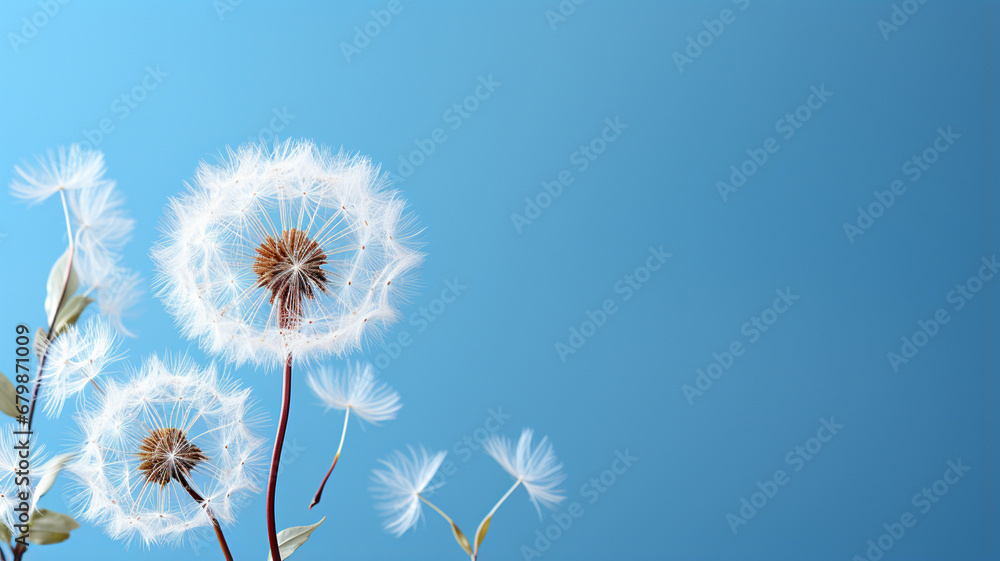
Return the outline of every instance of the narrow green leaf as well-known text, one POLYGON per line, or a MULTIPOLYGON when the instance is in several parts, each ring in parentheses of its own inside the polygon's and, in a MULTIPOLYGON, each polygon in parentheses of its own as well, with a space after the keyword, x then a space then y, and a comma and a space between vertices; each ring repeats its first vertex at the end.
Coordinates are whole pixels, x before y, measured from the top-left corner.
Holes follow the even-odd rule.
POLYGON ((468 540, 462 531, 458 527, 453 521, 451 525, 456 540, 462 548, 468 555, 473 556, 473 550, 468 540))
POLYGON ((19 416, 16 405, 16 390, 13 384, 6 376, 0 373, 0 412, 14 418, 19 416))
MULTIPOLYGON (((283 530, 278 533, 277 537, 279 544, 279 552, 282 559, 287 559, 294 551, 308 540, 312 532, 324 522, 326 517, 325 516, 320 521, 312 525, 291 527, 283 530)), ((268 561, 273 561, 270 551, 268 554, 268 561)))
POLYGON ((39 499, 52 488, 61 470, 74 454, 69 453, 64 453, 52 459, 44 464, 40 469, 42 474, 33 494, 33 502, 32 509, 36 508, 39 499))
POLYGON ((84 312, 88 305, 95 301, 94 299, 83 295, 75 295, 59 310, 55 322, 55 327, 53 332, 54 336, 60 334, 71 326, 76 324, 80 316, 84 312))
POLYGON ((45 309, 49 325, 53 324, 57 313, 74 295, 79 285, 78 278, 74 269, 71 265, 72 253, 72 248, 67 248, 66 252, 58 259, 50 272, 47 283, 47 296, 45 302, 45 309), (67 281, 67 269, 69 277, 67 281))
POLYGON ((475 550, 478 551, 479 547, 483 541, 488 531, 491 522, 492 516, 489 516, 483 520, 477 532, 475 540, 475 550))
POLYGON ((36 332, 33 344, 33 349, 38 360, 41 361, 47 350, 48 345, 47 334, 45 328, 39 327, 36 332))

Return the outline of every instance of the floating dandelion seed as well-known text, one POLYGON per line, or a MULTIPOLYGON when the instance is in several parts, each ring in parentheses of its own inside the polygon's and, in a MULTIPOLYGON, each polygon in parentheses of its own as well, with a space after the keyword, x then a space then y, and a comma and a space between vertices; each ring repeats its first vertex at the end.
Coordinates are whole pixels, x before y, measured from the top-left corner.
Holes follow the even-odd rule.
POLYGON ((532 446, 533 430, 524 428, 516 444, 504 437, 494 434, 490 435, 483 444, 484 450, 499 463, 501 467, 517 480, 508 495, 519 485, 523 485, 541 518, 540 504, 552 509, 565 498, 557 486, 567 478, 562 472, 562 464, 557 460, 551 444, 545 436, 536 445, 532 446))
POLYGON ((26 164, 15 167, 15 173, 20 177, 11 183, 11 191, 14 196, 36 203, 40 203, 56 193, 79 190, 94 187, 102 183, 105 170, 102 152, 84 149, 78 143, 67 147, 60 147, 57 152, 49 151, 46 157, 36 156, 37 167, 26 164))
POLYGON ((402 406, 399 395, 388 386, 375 380, 373 367, 369 364, 356 363, 346 370, 335 373, 325 368, 310 373, 307 378, 307 383, 328 409, 337 409, 345 411, 343 428, 340 441, 332 463, 310 505, 310 509, 319 502, 324 488, 341 454, 346 434, 348 421, 352 412, 362 419, 374 424, 395 418, 402 406))
POLYGON ((446 452, 442 451, 431 455, 422 446, 416 449, 409 447, 409 455, 396 451, 387 459, 379 460, 385 468, 374 470, 373 475, 374 484, 372 491, 380 502, 377 506, 387 517, 384 528, 398 537, 414 526, 422 515, 421 501, 428 502, 424 495, 432 493, 437 487, 429 485, 446 457, 446 452))
POLYGON ((484 450, 500 464, 516 481, 485 516, 477 529, 471 558, 475 560, 478 556, 478 551, 487 533, 493 517, 499 508, 518 487, 523 484, 541 519, 540 503, 552 509, 566 497, 558 487, 566 478, 547 437, 543 437, 536 447, 532 445, 533 430, 524 429, 516 445, 505 437, 491 434, 483 444, 484 450))

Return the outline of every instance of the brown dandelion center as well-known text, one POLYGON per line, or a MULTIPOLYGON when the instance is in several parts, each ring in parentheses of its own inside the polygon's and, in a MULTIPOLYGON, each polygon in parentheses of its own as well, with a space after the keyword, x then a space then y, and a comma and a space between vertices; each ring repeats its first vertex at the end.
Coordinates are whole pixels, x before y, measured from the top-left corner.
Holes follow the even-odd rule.
POLYGON ((279 240, 269 235, 256 250, 257 254, 252 270, 258 277, 257 287, 265 288, 271 291, 270 303, 274 304, 277 299, 280 303, 283 321, 286 325, 294 323, 300 315, 303 298, 315 299, 316 289, 325 293, 328 285, 327 271, 322 268, 327 262, 327 256, 320 245, 308 237, 304 231, 293 228, 282 232, 279 240))
POLYGON ((142 440, 138 454, 141 461, 139 468, 148 482, 158 484, 162 487, 167 485, 173 478, 182 482, 182 476, 187 476, 199 463, 209 460, 199 447, 191 443, 183 431, 176 428, 159 428, 154 430, 142 440))

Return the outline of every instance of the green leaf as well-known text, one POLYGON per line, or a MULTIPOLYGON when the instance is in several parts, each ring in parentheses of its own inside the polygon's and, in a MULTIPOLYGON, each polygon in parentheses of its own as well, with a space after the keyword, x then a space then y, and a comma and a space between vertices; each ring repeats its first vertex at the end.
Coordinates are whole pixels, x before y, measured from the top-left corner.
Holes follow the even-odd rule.
POLYGON ((33 343, 33 349, 39 362, 41 361, 47 350, 48 346, 47 334, 45 328, 41 327, 37 329, 33 343))
POLYGON ((492 515, 484 519, 481 524, 477 532, 475 540, 475 549, 477 552, 486 535, 488 531, 491 521, 492 515))
POLYGON ((0 537, 5 543, 10 544, 12 540, 12 535, 10 529, 4 524, 0 522, 0 537))
POLYGON ((45 302, 45 310, 49 325, 53 325, 57 313, 72 297, 75 293, 79 284, 78 278, 71 262, 74 248, 70 247, 56 262, 50 272, 47 283, 47 296, 45 302))
POLYGON ((20 414, 17 409, 16 390, 13 384, 7 377, 0 373, 0 412, 16 419, 20 414))
POLYGON ((52 532, 32 530, 28 533, 27 541, 39 545, 43 545, 60 543, 66 540, 70 537, 69 533, 52 532))
MULTIPOLYGON (((324 522, 326 517, 325 517, 315 524, 308 526, 301 526, 291 527, 283 530, 278 533, 277 537, 279 544, 279 552, 282 559, 287 559, 294 551, 308 540, 312 532, 324 522)), ((268 557, 268 561, 273 561, 270 551, 268 557)))
POLYGON ((32 543, 39 545, 58 543, 64 541, 70 537, 70 532, 80 527, 78 523, 70 516, 45 509, 40 509, 35 514, 30 524, 27 540, 32 543))
POLYGON ((32 509, 36 508, 39 499, 52 488, 61 470, 65 465, 74 455, 70 453, 64 453, 52 459, 44 464, 40 469, 42 475, 33 493, 33 502, 32 509))
POLYGON ((68 327, 76 324, 80 316, 87 307, 95 299, 82 295, 75 295, 60 309, 55 321, 55 327, 53 332, 54 337, 69 328, 68 327))
POLYGON ((473 556, 473 550, 468 540, 462 531, 458 527, 453 521, 451 525, 456 540, 462 548, 468 555, 473 556))

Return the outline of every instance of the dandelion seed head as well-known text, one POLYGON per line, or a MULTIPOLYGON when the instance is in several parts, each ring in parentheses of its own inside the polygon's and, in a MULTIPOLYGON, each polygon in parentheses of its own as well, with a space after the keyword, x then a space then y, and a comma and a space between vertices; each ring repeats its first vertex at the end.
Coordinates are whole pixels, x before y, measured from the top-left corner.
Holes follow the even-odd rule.
POLYGON ((170 202, 164 236, 152 254, 158 270, 159 294, 187 336, 200 340, 204 347, 234 363, 282 361, 289 354, 318 357, 359 348, 365 336, 378 336, 378 330, 398 317, 398 304, 408 295, 413 272, 423 259, 414 240, 416 229, 403 201, 388 188, 388 176, 366 158, 333 152, 308 141, 285 141, 270 148, 252 144, 228 152, 219 164, 199 166, 188 192, 170 202))
POLYGON ((67 466, 80 491, 73 495, 74 508, 82 519, 101 525, 112 538, 149 544, 175 543, 212 524, 205 507, 190 496, 181 482, 186 482, 211 505, 211 512, 223 523, 233 523, 239 508, 257 490, 265 441, 255 433, 258 418, 251 412, 250 393, 226 380, 220 380, 213 367, 203 368, 184 358, 165 362, 153 356, 125 383, 108 382, 93 407, 78 414, 78 442, 75 459, 67 466))

